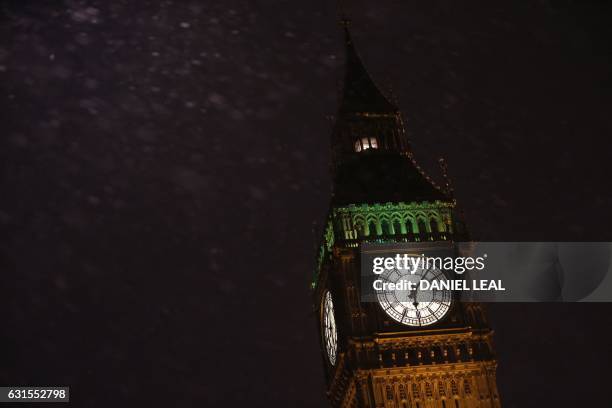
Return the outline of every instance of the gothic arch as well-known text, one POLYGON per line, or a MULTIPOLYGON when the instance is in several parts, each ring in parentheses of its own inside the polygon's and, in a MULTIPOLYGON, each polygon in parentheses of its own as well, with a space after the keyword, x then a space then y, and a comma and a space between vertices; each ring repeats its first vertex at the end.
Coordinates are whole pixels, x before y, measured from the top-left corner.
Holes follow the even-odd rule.
POLYGON ((428 381, 426 381, 425 384, 425 396, 429 399, 433 398, 433 389, 431 383, 428 381))
POLYGON ((445 398, 447 395, 446 388, 446 384, 443 382, 445 381, 440 380, 437 384, 438 390, 438 394, 440 398, 445 398))
POLYGON ((364 217, 360 215, 355 215, 353 221, 353 223, 354 229, 357 235, 357 237, 362 237, 366 235, 366 222, 364 217))
POLYGON ((392 235, 394 234, 394 230, 391 223, 390 223, 388 219, 381 219, 381 230, 383 235, 392 235))
POLYGON ((379 235, 379 231, 380 225, 375 218, 370 218, 368 221, 367 228, 368 232, 368 236, 377 236, 379 235))
POLYGON ((402 221, 402 215, 398 212, 391 212, 389 216, 391 220, 395 221, 396 220, 402 221))
POLYGON ((459 394, 457 383, 455 380, 456 379, 451 379, 450 382, 451 394, 454 396, 458 396, 459 394))
POLYGON ((391 216, 387 213, 381 213, 379 216, 380 221, 382 222, 383 220, 388 221, 390 220, 391 216))
POLYGON ((471 395, 472 393, 472 385, 469 378, 465 378, 463 382, 464 387, 464 391, 463 389, 465 395, 471 395))
POLYGON ((440 226, 443 225, 439 223, 435 216, 432 216, 429 221, 431 232, 441 232, 440 230, 440 226))
POLYGON ((392 222, 393 233, 397 235, 404 234, 405 232, 405 224, 402 223, 401 219, 394 219, 392 222))
POLYGON ((410 217, 406 217, 405 222, 405 228, 407 233, 412 233, 416 232, 415 224, 414 219, 410 217))
POLYGON ((418 399, 422 398, 421 397, 419 384, 417 382, 413 382, 412 385, 412 392, 413 398, 418 399))
POLYGON ((388 214, 388 218, 390 226, 391 226, 392 230, 390 230, 390 234, 393 234, 398 235, 404 233, 402 229, 402 218, 400 214, 396 212, 391 212, 393 213, 388 214))
POLYGON ((417 210, 416 212, 415 210, 414 217, 417 218, 421 217, 425 218, 428 218, 428 216, 425 211, 421 210, 417 210))
POLYGON ((426 217, 420 214, 417 218, 417 228, 419 233, 424 233, 429 232, 429 225, 428 221, 426 217))
POLYGON ((384 214, 380 214, 379 218, 380 224, 380 229, 382 233, 382 235, 393 235, 394 231, 392 227, 392 224, 390 215, 386 213, 382 213, 384 214))
POLYGON ((386 399, 389 400, 393 400, 393 391, 391 386, 390 385, 386 385, 385 388, 386 399))
POLYGON ((406 390, 404 384, 399 384, 398 389, 399 387, 399 396, 402 402, 405 402, 407 399, 407 395, 406 390))

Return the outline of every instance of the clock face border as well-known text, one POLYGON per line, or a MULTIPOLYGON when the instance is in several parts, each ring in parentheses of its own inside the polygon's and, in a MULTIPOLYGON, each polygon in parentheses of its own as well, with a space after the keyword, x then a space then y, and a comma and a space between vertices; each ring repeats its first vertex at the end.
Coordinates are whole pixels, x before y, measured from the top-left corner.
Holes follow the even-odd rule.
MULTIPOLYGON (((420 308, 417 300, 418 292, 414 295, 414 304, 405 301, 409 299, 398 299, 395 291, 378 291, 377 295, 377 303, 384 313, 395 322, 403 326, 413 328, 420 328, 429 327, 442 322, 448 317, 455 304, 454 293, 449 290, 434 290, 425 292, 428 294, 432 292, 431 299, 422 300, 420 308), (438 305, 435 309, 431 309, 431 304, 438 305), (424 310, 427 315, 422 315, 424 310)), ((429 280, 435 279, 450 280, 444 272, 435 268, 430 268, 426 270, 421 270, 414 275, 410 275, 406 272, 403 273, 394 268, 386 271, 381 274, 383 281, 395 283, 409 275, 414 277, 408 280, 417 282, 422 279, 429 280), (394 273, 398 277, 395 279, 389 279, 394 273)), ((400 291, 405 298, 407 292, 411 294, 414 292, 400 291)))
POLYGON ((338 352, 338 330, 335 315, 335 310, 331 292, 327 289, 323 295, 321 303, 321 324, 322 340, 327 360, 333 367, 336 364, 338 352))

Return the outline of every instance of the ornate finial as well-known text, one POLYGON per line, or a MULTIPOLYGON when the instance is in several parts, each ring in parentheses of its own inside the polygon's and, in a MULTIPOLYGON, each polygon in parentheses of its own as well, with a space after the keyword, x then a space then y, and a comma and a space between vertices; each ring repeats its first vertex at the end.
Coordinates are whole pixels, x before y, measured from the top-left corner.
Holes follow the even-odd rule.
POLYGON ((338 10, 339 22, 340 26, 342 26, 345 32, 346 43, 351 45, 351 39, 349 31, 349 28, 351 24, 351 20, 348 17, 343 6, 343 2, 342 0, 338 0, 337 5, 338 10))
POLYGON ((340 24, 344 27, 347 28, 349 27, 351 22, 346 13, 343 0, 338 0, 337 3, 337 10, 340 24))
POLYGON ((448 167, 446 161, 442 156, 438 160, 439 164, 445 184, 445 192, 451 197, 455 196, 454 195, 454 190, 452 184, 452 182, 448 174, 448 167))

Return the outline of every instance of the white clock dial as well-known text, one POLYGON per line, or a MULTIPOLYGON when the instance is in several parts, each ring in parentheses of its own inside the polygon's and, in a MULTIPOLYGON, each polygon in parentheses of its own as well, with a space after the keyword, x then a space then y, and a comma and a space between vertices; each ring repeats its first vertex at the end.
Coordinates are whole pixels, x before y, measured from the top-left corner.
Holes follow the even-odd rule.
POLYGON ((331 364, 334 365, 336 361, 337 353, 337 330, 334 313, 334 308, 331 294, 328 290, 323 297, 322 312, 322 323, 323 339, 328 358, 331 364))
POLYGON ((405 281, 414 282, 415 289, 411 290, 407 288, 403 290, 383 290, 377 291, 378 302, 385 312, 396 321, 409 326, 426 326, 434 324, 443 318, 449 310, 452 302, 452 292, 447 290, 419 290, 419 280, 436 281, 448 281, 443 272, 434 268, 425 270, 421 269, 412 274, 408 270, 388 269, 380 275, 381 281, 395 284, 405 281))

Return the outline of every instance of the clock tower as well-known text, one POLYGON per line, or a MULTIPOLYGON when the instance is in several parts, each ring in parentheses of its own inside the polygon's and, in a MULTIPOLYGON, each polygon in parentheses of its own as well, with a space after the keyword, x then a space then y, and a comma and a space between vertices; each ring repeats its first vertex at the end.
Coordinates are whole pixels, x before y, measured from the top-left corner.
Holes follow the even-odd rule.
POLYGON ((396 408, 499 408, 500 404, 496 382, 496 365, 492 336, 481 304, 461 302, 453 296, 419 303, 416 299, 392 299, 382 295, 373 303, 362 300, 361 251, 373 244, 399 245, 409 243, 424 251, 442 247, 453 248, 455 243, 468 240, 467 231, 459 216, 443 162, 444 186, 437 186, 414 161, 401 114, 395 103, 385 96, 372 80, 357 53, 345 22, 346 59, 343 90, 332 134, 332 151, 333 195, 317 258, 315 275, 312 285, 315 310, 318 318, 328 397, 333 407, 396 408), (424 319, 422 307, 427 302, 429 316, 424 319))

